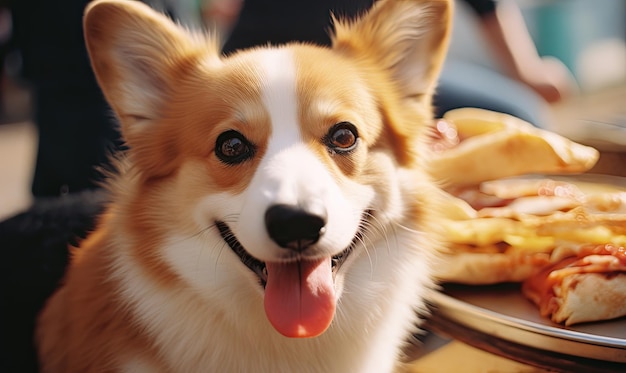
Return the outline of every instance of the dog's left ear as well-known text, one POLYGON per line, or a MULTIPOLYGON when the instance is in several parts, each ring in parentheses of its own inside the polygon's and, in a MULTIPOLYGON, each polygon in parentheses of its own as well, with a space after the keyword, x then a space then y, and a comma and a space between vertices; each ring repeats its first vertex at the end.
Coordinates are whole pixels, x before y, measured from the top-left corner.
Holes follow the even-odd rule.
POLYGON ((400 89, 403 98, 429 105, 447 50, 452 18, 452 0, 382 0, 375 3, 371 10, 355 21, 347 22, 335 21, 335 31, 333 39, 333 49, 355 57, 369 59, 371 63, 384 69, 400 89))

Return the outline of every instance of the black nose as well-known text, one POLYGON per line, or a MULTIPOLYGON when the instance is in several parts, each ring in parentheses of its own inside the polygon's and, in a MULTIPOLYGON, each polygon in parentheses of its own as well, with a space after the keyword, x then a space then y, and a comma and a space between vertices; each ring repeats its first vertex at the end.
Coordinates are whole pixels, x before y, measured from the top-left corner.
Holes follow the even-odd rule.
POLYGON ((316 243, 324 232, 327 218, 326 209, 322 206, 310 207, 306 209, 294 205, 278 204, 270 207, 265 214, 265 223, 269 236, 281 247, 299 252, 316 243))

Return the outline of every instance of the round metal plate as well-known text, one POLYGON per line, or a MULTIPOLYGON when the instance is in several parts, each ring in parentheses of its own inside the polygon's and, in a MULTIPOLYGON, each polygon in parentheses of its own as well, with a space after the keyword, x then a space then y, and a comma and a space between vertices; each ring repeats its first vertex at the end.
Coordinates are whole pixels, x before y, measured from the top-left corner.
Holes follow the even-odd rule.
MULTIPOLYGON (((434 331, 442 331, 449 336, 488 351, 529 364, 559 371, 570 371, 601 372, 626 371, 626 318, 576 325, 568 327, 554 323, 540 315, 537 307, 523 296, 518 284, 504 284, 485 286, 455 285, 448 284, 431 298, 434 308, 431 323, 434 331)), ((572 176, 538 176, 573 182, 586 192, 593 192, 626 190, 626 178, 611 176, 585 174, 572 176)))

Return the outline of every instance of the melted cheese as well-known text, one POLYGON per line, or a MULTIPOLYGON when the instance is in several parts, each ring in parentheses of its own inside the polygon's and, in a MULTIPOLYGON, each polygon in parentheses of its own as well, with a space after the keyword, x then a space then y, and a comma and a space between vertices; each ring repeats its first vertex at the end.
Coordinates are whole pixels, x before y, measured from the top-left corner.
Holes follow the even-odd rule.
MULTIPOLYGON (((532 180, 501 180, 483 183, 473 192, 467 188, 455 191, 458 197, 473 206, 481 206, 473 218, 459 218, 458 213, 443 225, 450 243, 478 247, 492 245, 503 242, 518 250, 551 252, 556 247, 565 243, 584 244, 603 244, 609 242, 619 245, 626 245, 626 192, 607 191, 600 193, 595 190, 593 194, 583 193, 588 187, 581 188, 571 183, 546 179, 532 180)), ((469 217, 473 214, 465 214, 469 217)))

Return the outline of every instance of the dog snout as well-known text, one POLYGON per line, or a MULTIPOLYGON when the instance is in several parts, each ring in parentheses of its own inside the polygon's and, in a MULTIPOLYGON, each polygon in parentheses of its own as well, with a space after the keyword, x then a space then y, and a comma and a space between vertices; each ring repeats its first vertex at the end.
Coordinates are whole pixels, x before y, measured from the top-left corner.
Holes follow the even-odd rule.
POLYGON ((316 206, 305 209, 299 206, 282 204, 276 204, 267 209, 265 216, 265 223, 267 231, 272 240, 277 243, 280 247, 292 250, 297 252, 301 252, 312 245, 316 243, 324 232, 327 220, 327 214, 326 209, 322 206, 316 206))

